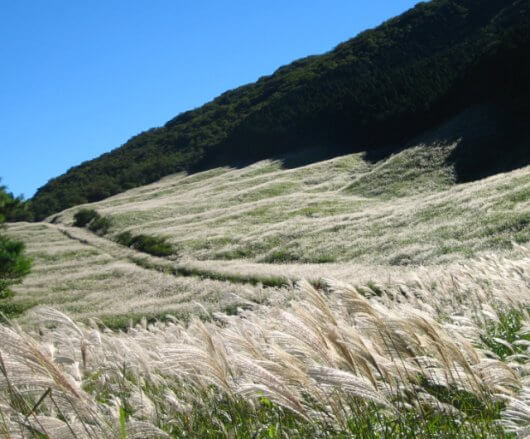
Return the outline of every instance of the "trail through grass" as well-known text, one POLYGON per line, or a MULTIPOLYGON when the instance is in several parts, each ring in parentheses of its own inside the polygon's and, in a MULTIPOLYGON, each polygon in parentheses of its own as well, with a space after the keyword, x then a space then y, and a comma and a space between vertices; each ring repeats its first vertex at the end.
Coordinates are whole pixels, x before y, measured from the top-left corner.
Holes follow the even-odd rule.
POLYGON ((433 274, 419 270, 414 282, 358 285, 329 281, 319 291, 304 281, 294 288, 290 305, 256 304, 232 316, 218 311, 207 323, 195 316, 187 322, 172 319, 150 323, 144 319, 126 332, 110 332, 95 322, 79 323, 48 307, 35 308, 32 319, 39 331, 0 324, 0 431, 11 437, 67 437, 90 438, 119 437, 274 438, 278 437, 359 438, 467 437, 471 438, 526 437, 530 412, 530 350, 529 280, 530 256, 527 248, 520 247, 517 259, 508 259, 492 256, 433 274))

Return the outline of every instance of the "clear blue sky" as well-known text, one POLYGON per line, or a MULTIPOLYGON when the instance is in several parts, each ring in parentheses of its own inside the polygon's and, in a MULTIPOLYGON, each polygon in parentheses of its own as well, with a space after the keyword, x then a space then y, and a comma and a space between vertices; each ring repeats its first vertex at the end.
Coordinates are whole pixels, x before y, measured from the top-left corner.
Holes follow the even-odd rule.
POLYGON ((140 131, 160 125, 181 112, 201 105, 226 90, 253 81, 300 57, 326 52, 341 42, 413 6, 417 1, 405 0, 67 0, 1 0, 0 7, 0 176, 11 192, 31 197, 36 189, 73 166, 115 148, 140 131))

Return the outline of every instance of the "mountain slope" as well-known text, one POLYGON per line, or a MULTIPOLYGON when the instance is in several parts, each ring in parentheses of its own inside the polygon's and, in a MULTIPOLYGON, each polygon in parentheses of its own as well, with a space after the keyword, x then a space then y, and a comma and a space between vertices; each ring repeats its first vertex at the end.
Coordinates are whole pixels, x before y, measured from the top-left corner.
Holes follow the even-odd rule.
MULTIPOLYGON (((9 224, 8 232, 15 239, 25 242, 34 266, 29 276, 18 286, 12 302, 20 309, 36 304, 53 306, 78 318, 96 316, 113 325, 126 325, 129 318, 159 317, 169 313, 183 318, 206 308, 208 312, 233 310, 252 301, 286 304, 292 297, 289 285, 302 278, 317 284, 330 278, 357 284, 409 278, 419 271, 443 271, 472 257, 491 253, 511 257, 517 253, 513 242, 528 246, 530 239, 530 166, 469 183, 455 184, 454 166, 443 165, 459 144, 425 143, 442 135, 435 131, 419 143, 375 164, 365 160, 362 153, 351 154, 293 169, 282 169, 281 162, 265 160, 241 169, 218 168, 190 175, 178 174, 88 205, 73 207, 51 217, 50 222, 9 224), (177 253, 162 258, 123 244, 120 238, 125 233, 136 236, 166 237, 177 253), (74 217, 82 208, 94 209, 108 220, 111 227, 99 236, 86 228, 73 227, 74 217)), ((445 130, 454 132, 479 117, 466 112, 446 126, 445 130)))
POLYGON ((320 158, 346 152, 369 151, 368 160, 381 159, 380 147, 385 147, 383 154, 405 145, 422 132, 437 125, 464 109, 479 104, 489 104, 494 130, 487 138, 474 136, 469 142, 461 142, 450 158, 455 164, 459 180, 468 180, 527 164, 530 134, 527 129, 530 67, 527 55, 530 51, 530 2, 518 0, 434 0, 428 3, 421 3, 406 13, 337 47, 327 54, 299 60, 252 84, 227 92, 201 108, 181 114, 161 127, 138 134, 121 147, 72 169, 39 189, 31 203, 38 219, 76 204, 99 200, 133 187, 140 186, 179 171, 194 171, 221 165, 239 165, 265 158, 277 157, 310 147, 320 158))
POLYGON ((254 264, 266 264, 260 269, 269 272, 271 263, 321 263, 405 265, 443 263, 464 259, 484 251, 510 249, 512 242, 525 243, 530 240, 530 166, 468 183, 456 184, 455 167, 447 162, 463 142, 438 142, 446 131, 462 137, 467 131, 467 125, 485 125, 483 109, 462 113, 440 129, 419 138, 416 144, 375 163, 366 160, 366 153, 354 153, 292 169, 283 169, 282 162, 266 160, 238 169, 223 167, 189 175, 183 173, 167 177, 156 183, 131 190, 95 203, 73 207, 51 217, 50 221, 56 225, 73 226, 75 214, 84 208, 94 209, 105 218, 109 228, 98 233, 111 241, 122 242, 123 233, 136 236, 166 237, 177 253, 169 259, 198 261, 199 265, 240 264, 241 258, 254 264))

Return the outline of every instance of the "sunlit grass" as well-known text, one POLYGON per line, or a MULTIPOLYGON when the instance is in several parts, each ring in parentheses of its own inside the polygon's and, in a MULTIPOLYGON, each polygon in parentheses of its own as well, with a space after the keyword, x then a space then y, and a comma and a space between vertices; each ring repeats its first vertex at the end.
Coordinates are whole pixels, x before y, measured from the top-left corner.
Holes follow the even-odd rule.
MULTIPOLYGON (((522 244, 530 239, 529 168, 498 175, 473 183, 455 184, 454 171, 447 160, 455 145, 420 145, 375 163, 366 162, 362 154, 353 154, 294 169, 282 169, 279 162, 264 161, 242 169, 219 169, 188 176, 180 174, 142 188, 135 189, 87 206, 112 219, 111 235, 127 231, 135 235, 166 236, 182 256, 203 260, 248 259, 254 261, 309 263, 325 262, 379 264, 434 264, 462 260, 488 250, 508 250, 512 240, 522 244)), ((60 213, 58 222, 71 226, 74 214, 81 208, 77 207, 60 213)))
POLYGON ((526 437, 530 412, 530 378, 529 249, 518 248, 518 257, 510 260, 492 256, 433 274, 418 269, 414 282, 373 282, 355 286, 333 281, 323 282, 318 290, 303 281, 294 289, 291 303, 278 305, 256 301, 218 312, 175 316, 152 315, 140 318, 132 313, 127 322, 105 317, 83 324, 47 307, 35 308, 33 320, 38 331, 0 324, 0 431, 7 437, 74 437, 87 438, 120 437, 274 438, 287 437, 344 438, 487 437, 526 437), (105 328, 105 323, 127 331, 112 332, 105 328))

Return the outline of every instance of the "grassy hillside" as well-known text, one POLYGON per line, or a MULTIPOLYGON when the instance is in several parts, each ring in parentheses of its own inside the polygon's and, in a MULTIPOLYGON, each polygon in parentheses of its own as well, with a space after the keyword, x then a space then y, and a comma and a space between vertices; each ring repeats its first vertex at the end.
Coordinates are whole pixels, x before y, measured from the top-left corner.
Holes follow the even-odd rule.
MULTIPOLYGON (((31 205, 44 221, 7 223, 6 235, 23 242, 32 261, 32 272, 13 288, 14 296, 0 298, 0 438, 306 438, 523 438, 529 436, 530 402, 530 181, 528 111, 529 1, 434 0, 355 38, 327 54, 298 61, 255 83, 224 94, 212 102, 130 140, 126 145, 53 180, 38 192, 31 205)), ((12 199, 10 220, 24 218, 27 205, 12 199)))
MULTIPOLYGON (((127 331, 112 332, 93 321, 88 323, 76 322, 64 314, 46 307, 35 308, 31 316, 39 331, 1 324, 0 431, 4 437, 88 438, 271 438, 294 437, 335 438, 451 438, 526 438, 530 411, 530 328, 529 251, 523 247, 510 260, 494 256, 460 266, 446 267, 429 274, 417 269, 414 281, 389 280, 385 283, 354 286, 334 281, 320 285, 318 291, 306 282, 290 289, 291 305, 253 302, 233 316, 223 312, 207 316, 198 306, 189 325, 175 319, 148 324, 145 319, 127 331)), ((60 249, 63 238, 36 225, 18 225, 15 229, 42 233, 60 249)), ((127 269, 125 278, 141 283, 142 275, 127 269)), ((107 298, 116 292, 113 283, 105 282, 107 298)), ((107 307, 121 308, 122 294, 107 307)), ((156 295, 158 278, 147 287, 156 295)), ((107 256, 92 254, 91 265, 107 256)), ((62 275, 61 271, 54 271, 48 278, 62 275)), ((83 283, 80 276, 71 288, 83 283)))
POLYGON ((125 247, 79 228, 48 224, 19 223, 9 226, 9 235, 27 243, 27 255, 33 259, 34 268, 21 286, 15 288, 16 294, 10 302, 20 309, 41 305, 52 306, 77 319, 98 318, 110 326, 126 327, 130 319, 136 321, 143 317, 164 319, 168 314, 187 322, 192 314, 205 316, 213 312, 234 313, 238 307, 246 307, 250 304, 287 304, 292 297, 291 287, 296 281, 305 278, 316 284, 329 276, 346 281, 362 281, 366 283, 391 276, 408 279, 410 270, 375 266, 343 264, 310 265, 292 264, 283 265, 257 264, 248 261, 226 264, 209 263, 205 261, 171 260, 151 256, 125 247))
POLYGON ((0 433, 12 438, 21 433, 28 437, 255 438, 308 437, 323 438, 526 437, 530 410, 530 280, 530 166, 462 184, 452 159, 469 129, 487 133, 487 110, 481 106, 420 137, 412 144, 374 163, 365 153, 356 153, 286 170, 282 163, 300 160, 293 154, 283 161, 264 160, 242 168, 221 167, 194 174, 179 173, 96 203, 77 206, 51 216, 43 223, 9 223, 8 234, 26 243, 34 270, 15 290, 15 297, 0 301, 0 309, 12 315, 27 310, 13 322, 0 322, 0 433), (167 243, 172 253, 163 257, 150 254, 159 242, 167 243))
POLYGON ((202 278, 184 272, 180 275, 171 273, 167 261, 142 255, 78 229, 63 228, 47 224, 18 223, 9 228, 9 234, 27 243, 27 255, 33 259, 34 269, 21 287, 16 288, 16 296, 9 302, 18 305, 17 309, 39 305, 49 305, 62 310, 75 318, 97 317, 110 326, 127 326, 129 319, 136 321, 143 317, 163 318, 167 313, 186 321, 192 313, 198 314, 219 311, 229 312, 248 302, 288 301, 290 296, 281 289, 282 281, 277 281, 278 290, 255 287, 242 281, 240 285, 224 279, 220 275, 216 279, 202 278), (160 270, 148 268, 147 263, 158 264, 160 270))
MULTIPOLYGON (((489 104, 492 109, 491 124, 495 129, 491 136, 466 139, 449 159, 455 163, 456 178, 465 181, 528 164, 529 131, 527 127, 529 94, 530 6, 526 0, 435 0, 421 3, 403 15, 338 46, 328 54, 301 59, 253 83, 225 93, 206 105, 178 116, 161 127, 149 130, 134 137, 121 147, 72 169, 41 187, 31 202, 37 220, 76 204, 100 200, 117 193, 155 181, 168 174, 226 165, 235 166, 312 147, 318 158, 358 151, 371 151, 371 161, 380 158, 382 146, 384 152, 407 145, 413 137, 467 108, 479 104, 489 104)), ((298 160, 306 163, 314 158, 303 154, 298 160)))
MULTIPOLYGON (((420 263, 433 270, 491 252, 511 254, 513 243, 526 244, 530 241, 530 166, 473 182, 457 183, 455 167, 450 160, 462 140, 450 142, 467 130, 469 120, 475 128, 484 110, 479 108, 472 112, 464 112, 444 126, 417 139, 418 143, 373 164, 363 153, 351 154, 292 169, 284 169, 280 161, 265 160, 241 169, 222 167, 190 175, 176 174, 153 184, 130 190, 100 202, 73 207, 48 218, 47 222, 10 224, 9 233, 26 244, 34 263, 34 270, 21 286, 12 302, 20 308, 38 303, 57 307, 76 318, 99 317, 112 326, 125 326, 129 318, 138 319, 143 316, 163 318, 168 313, 184 319, 197 312, 232 312, 248 303, 284 303, 290 299, 289 288, 299 279, 307 279, 318 286, 328 277, 354 283, 384 282, 388 278, 409 280, 420 263), (85 209, 99 213, 97 222, 106 224, 104 228, 94 229, 95 219, 82 227, 76 227, 76 214, 85 209), (164 240, 170 252, 161 258, 151 247, 131 244, 135 237, 146 243, 164 240)), ((296 155, 284 160, 297 160, 296 155)))
MULTIPOLYGON (((456 183, 455 169, 448 159, 459 146, 459 142, 442 144, 437 143, 444 131, 455 132, 457 120, 423 139, 434 143, 419 143, 374 164, 361 153, 347 155, 305 166, 286 170, 279 161, 263 161, 242 169, 220 168, 191 175, 179 174, 84 207, 94 209, 110 221, 105 237, 118 242, 120 233, 166 237, 175 250, 175 258, 198 260, 219 264, 224 260, 244 259, 256 263, 343 263, 399 265, 443 263, 466 258, 483 251, 509 249, 512 241, 523 243, 530 241, 530 171, 528 167, 469 183, 456 183)), ((71 226, 81 206, 69 209, 49 219, 56 223, 71 226)))

